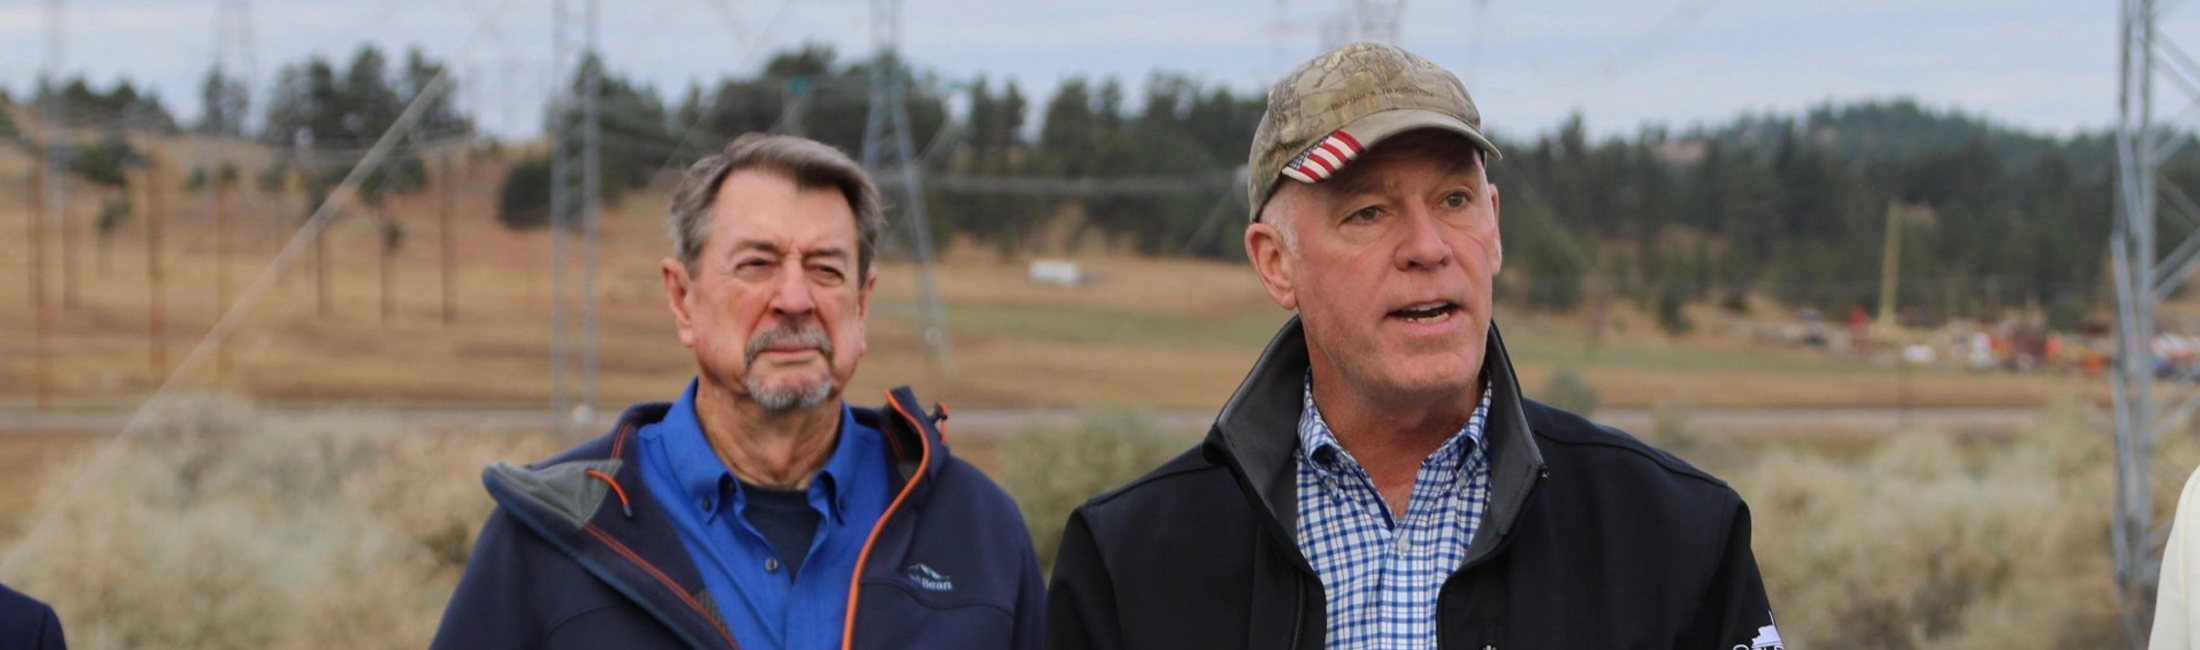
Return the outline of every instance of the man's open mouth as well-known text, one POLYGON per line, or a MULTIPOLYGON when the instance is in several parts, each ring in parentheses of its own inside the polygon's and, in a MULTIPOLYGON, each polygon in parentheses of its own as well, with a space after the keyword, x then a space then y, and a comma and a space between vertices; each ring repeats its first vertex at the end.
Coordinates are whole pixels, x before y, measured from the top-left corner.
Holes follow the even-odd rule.
POLYGON ((1398 318, 1413 323, 1435 323, 1448 319, 1459 307, 1454 303, 1442 301, 1435 301, 1412 305, 1389 312, 1390 317, 1398 318))

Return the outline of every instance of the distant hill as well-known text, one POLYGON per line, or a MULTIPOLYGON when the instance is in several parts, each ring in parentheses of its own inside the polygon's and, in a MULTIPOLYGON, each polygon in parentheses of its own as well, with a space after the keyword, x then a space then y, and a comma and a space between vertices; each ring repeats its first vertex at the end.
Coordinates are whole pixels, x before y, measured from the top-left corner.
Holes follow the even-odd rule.
MULTIPOLYGON (((1623 293, 1676 316, 1683 301, 1715 298, 1737 306, 1743 293, 1767 293, 1791 305, 1840 310, 1877 305, 1889 214, 1904 213, 1898 301, 1923 323, 1955 318, 1996 319, 2008 308, 2037 304, 2057 326, 2071 326, 2100 307, 2114 182, 2111 138, 2102 132, 2057 138, 2001 125, 1981 116, 1927 108, 1913 99, 1823 104, 1800 115, 1754 115, 1677 134, 1650 127, 1631 137, 1591 142, 1578 119, 1530 141, 1503 143, 1508 156, 1490 172, 1505 190, 1506 234, 1524 277, 1510 279, 1532 305, 1565 309, 1579 301, 1585 280, 1600 277, 1623 293)), ((2200 147, 2192 147, 2171 162, 2170 174, 2200 181, 2200 147)), ((2165 235, 2188 226, 2166 223, 2165 235)))

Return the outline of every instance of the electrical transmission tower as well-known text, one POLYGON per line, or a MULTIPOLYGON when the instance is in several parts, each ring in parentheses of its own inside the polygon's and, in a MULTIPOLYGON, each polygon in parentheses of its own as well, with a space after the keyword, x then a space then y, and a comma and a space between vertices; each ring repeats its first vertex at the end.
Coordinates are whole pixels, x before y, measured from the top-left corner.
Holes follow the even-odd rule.
POLYGON ((35 314, 36 407, 41 410, 52 409, 54 380, 52 341, 54 314, 47 293, 46 230, 56 226, 66 228, 67 179, 61 164, 66 160, 68 139, 64 122, 66 116, 65 97, 60 88, 64 49, 63 0, 47 0, 44 31, 46 50, 41 75, 44 106, 38 132, 33 138, 36 156, 33 193, 37 198, 29 232, 31 293, 35 314))
POLYGON ((1366 41, 1398 43, 1405 0, 1340 0, 1328 10, 1311 16, 1293 17, 1289 0, 1277 0, 1273 35, 1280 44, 1302 30, 1310 30, 1319 35, 1322 52, 1355 42, 1366 41))
POLYGON ((597 217, 600 194, 600 85, 603 66, 598 53, 596 0, 553 0, 553 77, 560 91, 554 94, 552 115, 551 242, 552 409, 557 433, 568 437, 585 430, 594 420, 598 370, 597 299, 597 217), (577 258, 568 250, 567 237, 575 231, 581 236, 577 258), (570 277, 577 264, 580 285, 577 297, 570 277), (567 375, 578 373, 578 387, 567 375))
POLYGON ((2167 529, 2153 521, 2152 476, 2154 442, 2161 433, 2182 426, 2200 404, 2200 386, 2182 383, 2158 388, 2154 380, 2157 360, 2151 345, 2157 329, 2156 303, 2180 289, 2200 266, 2200 230, 2157 228, 2157 211, 2166 212, 2186 226, 2200 224, 2200 203, 2161 173, 2163 164, 2192 141, 2178 125, 2200 114, 2200 65, 2157 32, 2158 3, 2153 0, 2122 0, 2119 25, 2121 42, 2119 118, 2115 135, 2118 183, 2111 243, 2117 300, 2118 361, 2113 378, 2117 479, 2111 538, 2127 633, 2134 647, 2143 644, 2160 567, 2159 548, 2167 529), (2157 76, 2169 79, 2178 91, 2170 104, 2178 111, 2165 120, 2156 114, 2154 83, 2157 76), (2177 243, 2166 255, 2156 255, 2159 235, 2177 243))
MULTIPOLYGON (((215 280, 217 309, 226 311, 230 305, 231 228, 234 221, 229 213, 233 205, 230 173, 234 168, 224 150, 226 140, 244 135, 257 69, 250 0, 220 0, 217 9, 210 83, 215 84, 204 108, 209 114, 202 118, 207 128, 200 153, 199 167, 210 181, 207 185, 215 231, 215 251, 217 270, 215 280)), ((231 349, 225 340, 217 350, 216 372, 225 372, 230 365, 231 349)))
POLYGON ((914 153, 907 104, 908 72, 899 50, 901 19, 899 0, 872 0, 872 33, 877 55, 870 71, 870 102, 862 152, 862 165, 878 177, 897 176, 904 195, 900 210, 910 230, 910 240, 918 267, 917 276, 926 325, 922 336, 934 371, 944 376, 954 375, 948 327, 933 275, 933 248, 920 177, 920 162, 914 153), (892 156, 892 168, 880 168, 881 156, 892 156))
POLYGON ((1375 41, 1395 44, 1399 36, 1399 26, 1404 4, 1403 0, 1346 0, 1338 10, 1336 18, 1329 24, 1324 46, 1328 49, 1359 41, 1375 41))
POLYGON ((257 67, 255 41, 250 0, 219 0, 215 40, 215 65, 222 73, 242 86, 245 98, 255 96, 257 67))

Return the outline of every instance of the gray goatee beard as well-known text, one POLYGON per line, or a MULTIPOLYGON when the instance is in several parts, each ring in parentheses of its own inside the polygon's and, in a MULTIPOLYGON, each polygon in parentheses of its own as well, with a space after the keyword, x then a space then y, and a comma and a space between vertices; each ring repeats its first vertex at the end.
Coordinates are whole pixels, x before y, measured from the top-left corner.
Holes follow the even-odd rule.
POLYGON ((765 385, 753 371, 756 359, 764 350, 777 347, 813 347, 819 350, 830 366, 834 353, 832 342, 815 323, 786 323, 754 335, 745 350, 746 364, 752 371, 744 379, 744 385, 753 400, 766 410, 781 411, 809 408, 823 404, 831 395, 833 387, 831 374, 795 386, 776 389, 765 385))

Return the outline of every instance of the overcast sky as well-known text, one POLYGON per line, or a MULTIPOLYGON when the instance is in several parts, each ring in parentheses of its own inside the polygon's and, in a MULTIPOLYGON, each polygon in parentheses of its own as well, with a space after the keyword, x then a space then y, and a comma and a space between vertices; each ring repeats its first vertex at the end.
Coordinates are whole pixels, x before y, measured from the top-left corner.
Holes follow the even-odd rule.
MULTIPOLYGON (((1530 137, 1579 112, 1598 134, 1631 133, 1646 123, 1683 128, 1763 111, 1791 113, 1824 101, 1909 96, 1936 108, 1964 110, 2028 129, 2059 134, 2109 127, 2116 106, 2117 4, 2103 0, 1819 0, 1426 0, 1405 2, 1398 42, 1460 74, 1481 107, 1488 127, 1505 137, 1530 137)), ((1320 48, 1319 17, 1343 1, 1161 0, 1055 3, 1026 0, 906 0, 903 39, 908 58, 949 78, 1016 79, 1030 96, 1043 97, 1065 76, 1119 76, 1134 92, 1150 71, 1167 69, 1251 92, 1320 48)), ((468 82, 464 97, 488 127, 509 135, 536 131, 550 66, 550 0, 261 0, 253 5, 254 50, 262 88, 278 66, 316 53, 341 62, 364 41, 394 53, 413 45, 452 62, 468 82)), ((766 53, 812 41, 832 44, 847 58, 871 52, 870 2, 863 0, 632 0, 604 3, 600 21, 602 48, 614 70, 649 81, 675 100, 692 81, 751 74, 766 53)), ((186 119, 199 113, 196 82, 215 58, 215 0, 65 0, 61 69, 105 84, 121 76, 156 87, 170 108, 186 119)), ((46 0, 0 0, 0 84, 19 94, 30 88, 48 60, 46 0)), ((2200 8, 2163 17, 2163 36, 2200 44, 2200 8)))

